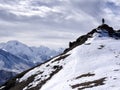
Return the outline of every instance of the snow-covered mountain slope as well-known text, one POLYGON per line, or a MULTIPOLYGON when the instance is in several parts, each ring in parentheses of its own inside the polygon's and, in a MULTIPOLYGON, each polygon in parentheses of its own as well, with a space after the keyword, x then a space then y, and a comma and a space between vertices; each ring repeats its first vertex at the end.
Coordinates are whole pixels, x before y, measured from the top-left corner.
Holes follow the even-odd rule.
POLYGON ((37 63, 42 63, 47 60, 54 56, 55 56, 61 53, 63 51, 56 51, 48 48, 44 46, 36 47, 30 47, 18 41, 12 40, 14 41, 9 41, 6 43, 1 43, 0 46, 1 49, 13 54, 19 57, 24 59, 28 62, 32 62, 36 64, 37 63))
POLYGON ((0 84, 3 84, 4 82, 17 74, 30 68, 34 65, 31 63, 26 62, 25 60, 18 57, 8 52, 4 51, 0 49, 0 84))
POLYGON ((70 42, 70 47, 64 51, 65 52, 57 56, 49 61, 27 71, 22 73, 11 80, 10 80, 0 87, 0 90, 120 90, 120 48, 119 50, 120 42, 120 32, 118 31, 113 30, 112 28, 105 24, 104 24, 93 30, 87 34, 80 37, 75 41, 74 42, 70 42))

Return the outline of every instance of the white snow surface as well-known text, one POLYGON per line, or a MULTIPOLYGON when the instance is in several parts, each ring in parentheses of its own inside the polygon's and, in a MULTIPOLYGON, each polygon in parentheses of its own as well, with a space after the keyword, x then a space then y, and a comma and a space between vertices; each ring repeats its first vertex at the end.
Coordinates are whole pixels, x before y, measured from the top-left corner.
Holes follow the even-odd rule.
POLYGON ((44 84, 40 90, 78 90, 78 88, 81 88, 85 86, 80 86, 76 88, 73 88, 70 86, 74 85, 92 81, 97 80, 103 78, 105 78, 104 85, 102 85, 94 87, 83 89, 86 90, 120 90, 120 48, 120 40, 117 40, 113 38, 111 38, 107 36, 101 37, 100 38, 97 33, 93 35, 93 38, 89 38, 85 43, 75 48, 71 51, 66 54, 71 54, 66 58, 64 59, 59 61, 59 64, 57 61, 53 63, 50 62, 54 61, 57 58, 59 58, 59 56, 44 64, 32 70, 27 73, 21 78, 20 78, 19 82, 21 82, 28 79, 31 76, 37 74, 39 75, 36 76, 34 80, 34 81, 24 88, 23 90, 27 90, 29 88, 37 86, 40 82, 42 80, 39 80, 40 78, 44 80, 44 79, 49 76, 49 75, 53 70, 51 67, 55 65, 58 65, 63 66, 63 69, 61 70, 56 74, 49 80, 48 80, 46 84, 44 84), (96 74, 93 76, 88 76, 76 79, 75 78, 84 74, 88 74, 86 73, 96 74), (44 72, 41 74, 39 74, 38 73, 42 71, 44 72), (47 65, 51 65, 47 67, 46 67, 47 65), (46 77, 41 77, 44 76, 45 76, 46 74, 46 77))

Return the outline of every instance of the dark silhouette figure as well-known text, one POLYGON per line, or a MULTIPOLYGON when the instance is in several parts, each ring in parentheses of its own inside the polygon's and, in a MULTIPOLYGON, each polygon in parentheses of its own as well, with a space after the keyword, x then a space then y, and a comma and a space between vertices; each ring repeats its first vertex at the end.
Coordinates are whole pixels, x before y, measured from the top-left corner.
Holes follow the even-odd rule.
POLYGON ((104 18, 102 18, 102 24, 106 23, 105 22, 104 18))

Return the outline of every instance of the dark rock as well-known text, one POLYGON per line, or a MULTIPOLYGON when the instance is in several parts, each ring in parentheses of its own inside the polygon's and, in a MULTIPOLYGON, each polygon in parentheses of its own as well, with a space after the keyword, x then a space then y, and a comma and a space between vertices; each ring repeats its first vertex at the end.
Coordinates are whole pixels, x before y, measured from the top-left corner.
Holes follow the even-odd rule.
MULTIPOLYGON (((96 33, 103 34, 100 32, 105 31, 108 33, 109 37, 111 37, 115 39, 120 39, 120 30, 117 31, 115 30, 111 27, 106 24, 103 24, 99 26, 95 29, 94 29, 90 32, 85 35, 83 35, 76 39, 77 40, 69 43, 69 48, 65 49, 64 52, 65 53, 80 45, 84 44, 88 39, 88 38, 92 38, 94 33, 96 33), (101 31, 98 31, 99 30, 101 31)), ((101 37, 102 37, 102 35, 98 36, 101 37)))

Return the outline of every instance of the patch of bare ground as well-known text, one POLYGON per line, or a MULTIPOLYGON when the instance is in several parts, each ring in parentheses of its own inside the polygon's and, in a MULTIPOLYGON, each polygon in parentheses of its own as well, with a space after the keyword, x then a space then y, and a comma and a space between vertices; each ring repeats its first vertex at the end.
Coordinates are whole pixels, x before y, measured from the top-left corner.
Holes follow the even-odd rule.
POLYGON ((86 73, 88 74, 83 74, 75 78, 76 79, 82 78, 83 77, 87 77, 94 76, 96 74, 86 73))
POLYGON ((63 59, 64 59, 70 55, 71 54, 66 54, 68 55, 62 55, 58 58, 51 62, 52 63, 57 62, 55 61, 59 61, 63 59))
MULTIPOLYGON (((90 73, 83 74, 72 79, 70 80, 72 81, 78 79, 85 77, 90 77, 95 75, 95 74, 88 72, 90 73)), ((68 81, 70 81, 69 79, 68 81)))
POLYGON ((97 49, 101 49, 105 47, 104 45, 99 45, 101 46, 97 49))
POLYGON ((105 76, 104 78, 102 78, 92 81, 90 81, 78 84, 72 85, 71 86, 72 89, 76 89, 77 87, 78 90, 82 90, 88 88, 96 87, 97 86, 104 85, 105 83, 104 82, 106 78, 105 76))

